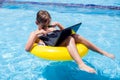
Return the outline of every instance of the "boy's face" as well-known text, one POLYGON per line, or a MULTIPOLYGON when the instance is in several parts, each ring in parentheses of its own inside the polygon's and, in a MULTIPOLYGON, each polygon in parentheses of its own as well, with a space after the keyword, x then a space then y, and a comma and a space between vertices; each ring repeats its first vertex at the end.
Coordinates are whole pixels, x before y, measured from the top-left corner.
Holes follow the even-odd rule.
POLYGON ((39 27, 40 28, 44 29, 48 28, 49 24, 50 26, 50 21, 49 21, 42 23, 38 23, 38 21, 36 21, 36 23, 39 27))
POLYGON ((50 20, 45 21, 47 22, 41 23, 41 26, 44 28, 42 29, 48 28, 48 27, 50 24, 50 20))

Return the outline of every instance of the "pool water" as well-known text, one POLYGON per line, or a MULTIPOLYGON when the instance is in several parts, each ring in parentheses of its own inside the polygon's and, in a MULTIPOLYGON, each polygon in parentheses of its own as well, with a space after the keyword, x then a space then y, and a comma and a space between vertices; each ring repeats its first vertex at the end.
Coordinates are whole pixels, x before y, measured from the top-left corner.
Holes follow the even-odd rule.
POLYGON ((120 10, 97 9, 91 9, 85 8, 60 6, 52 5, 44 5, 27 3, 25 4, 12 2, 14 3, 9 3, 6 1, 1 4, 0 9, 0 31, 0 55, 0 80, 120 80, 120 57, 119 59, 120 53, 120 27, 120 23, 119 25, 120 19, 120 10), (29 36, 30 32, 34 31, 37 27, 35 23, 35 19, 37 11, 41 9, 44 9, 49 11, 52 17, 52 21, 57 21, 64 25, 66 27, 68 27, 74 24, 81 22, 83 23, 77 33, 83 36, 98 46, 102 49, 115 55, 116 56, 115 60, 112 60, 104 56, 100 55, 95 52, 91 51, 89 51, 88 55, 83 58, 83 61, 88 65, 96 69, 97 73, 98 74, 90 74, 86 72, 79 70, 77 64, 73 61, 60 62, 54 61, 50 61, 38 58, 35 56, 29 53, 24 50, 24 47, 29 36))
POLYGON ((73 0, 13 0, 16 1, 29 1, 42 2, 49 2, 62 3, 74 3, 79 4, 77 3, 89 4, 93 4, 102 5, 100 4, 105 5, 109 5, 120 6, 120 1, 118 0, 106 0, 108 1, 104 0, 75 0, 77 1, 73 0))

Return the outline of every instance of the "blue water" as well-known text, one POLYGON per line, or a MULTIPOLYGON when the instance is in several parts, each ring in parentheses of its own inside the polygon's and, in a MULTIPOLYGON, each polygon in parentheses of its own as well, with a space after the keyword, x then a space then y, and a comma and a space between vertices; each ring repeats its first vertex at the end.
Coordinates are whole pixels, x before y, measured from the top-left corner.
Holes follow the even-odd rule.
POLYGON ((109 5, 120 6, 120 0, 106 0, 108 1, 104 0, 14 0, 17 1, 29 1, 42 2, 50 2, 63 3, 74 3, 79 4, 77 3, 89 4, 93 4, 102 5, 100 4, 105 5, 109 5))
POLYGON ((0 10, 0 41, 0 80, 120 80, 120 60, 119 56, 120 56, 120 27, 120 11, 118 10, 109 10, 103 9, 105 10, 97 9, 91 9, 79 8, 67 7, 44 5, 26 4, 6 3, 4 2, 1 7, 0 10), (35 25, 35 21, 36 13, 39 9, 44 9, 49 11, 52 17, 52 21, 57 21, 64 25, 66 27, 70 26, 76 23, 81 22, 83 23, 81 27, 78 31, 77 33, 83 36, 92 42, 96 45, 100 47, 100 48, 113 54, 116 56, 115 60, 112 60, 104 56, 102 56, 92 51, 89 51, 88 55, 83 58, 83 61, 88 65, 96 69, 97 73, 98 74, 90 74, 86 72, 79 70, 77 65, 74 61, 60 62, 54 61, 50 61, 38 58, 24 50, 24 47, 31 31, 35 30, 38 27, 35 25))

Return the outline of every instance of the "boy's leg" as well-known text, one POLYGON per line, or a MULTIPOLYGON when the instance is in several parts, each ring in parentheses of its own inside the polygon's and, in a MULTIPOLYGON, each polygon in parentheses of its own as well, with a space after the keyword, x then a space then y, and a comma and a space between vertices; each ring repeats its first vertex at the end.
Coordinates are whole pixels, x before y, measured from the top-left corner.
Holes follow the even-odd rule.
POLYGON ((61 45, 66 45, 69 52, 72 58, 78 63, 79 67, 79 68, 91 73, 95 73, 96 71, 92 68, 86 65, 82 60, 78 53, 75 42, 74 38, 70 36, 71 37, 69 37, 65 40, 64 44, 61 45))
POLYGON ((76 43, 82 43, 83 44, 90 49, 94 51, 104 55, 113 59, 114 59, 114 55, 108 53, 102 50, 89 41, 77 34, 72 35, 74 38, 76 43))

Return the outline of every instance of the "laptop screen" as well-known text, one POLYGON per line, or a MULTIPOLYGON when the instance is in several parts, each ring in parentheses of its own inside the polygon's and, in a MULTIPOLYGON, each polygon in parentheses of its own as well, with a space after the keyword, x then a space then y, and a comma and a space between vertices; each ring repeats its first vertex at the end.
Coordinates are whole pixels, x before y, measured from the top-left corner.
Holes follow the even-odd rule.
POLYGON ((59 36, 57 41, 56 46, 60 44, 62 43, 60 42, 62 42, 69 36, 76 33, 82 23, 77 23, 79 24, 76 24, 67 28, 66 28, 63 30, 61 32, 59 36))
POLYGON ((82 23, 81 22, 79 23, 74 25, 67 28, 65 29, 70 29, 74 31, 75 32, 77 32, 82 23))

